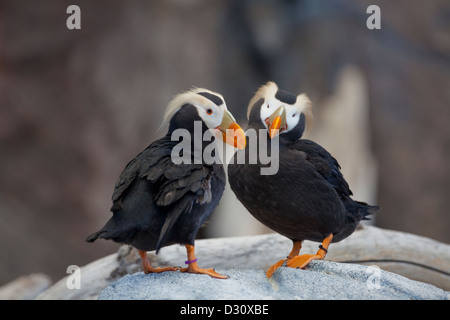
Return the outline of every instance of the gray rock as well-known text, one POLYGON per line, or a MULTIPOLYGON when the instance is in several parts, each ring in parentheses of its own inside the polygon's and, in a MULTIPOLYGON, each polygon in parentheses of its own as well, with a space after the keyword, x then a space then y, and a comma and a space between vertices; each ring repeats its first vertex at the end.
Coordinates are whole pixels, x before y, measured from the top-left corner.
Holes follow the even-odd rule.
MULTIPOLYGON (((363 264, 363 271, 370 270, 370 266, 375 264, 382 269, 417 281, 429 283, 446 291, 450 290, 450 245, 438 242, 424 237, 396 231, 382 229, 370 226, 365 226, 360 228, 348 238, 338 243, 332 244, 326 257, 327 261, 363 264)), ((214 268, 222 270, 234 269, 241 270, 245 269, 266 270, 274 263, 288 254, 292 244, 290 240, 278 234, 266 234, 264 235, 207 239, 197 240, 195 244, 199 265, 205 268, 214 268)), ((128 274, 133 274, 141 270, 141 261, 136 249, 123 245, 116 254, 112 254, 81 267, 81 288, 77 290, 70 290, 67 286, 68 276, 63 278, 37 297, 40 300, 68 299, 97 299, 100 292, 115 281, 128 274)), ((162 267, 182 264, 186 259, 186 251, 184 246, 175 245, 162 248, 158 256, 149 251, 149 260, 154 267, 162 267)), ((318 246, 316 242, 304 241, 302 248, 302 253, 316 253, 318 246)))
POLYGON ((313 261, 306 270, 286 268, 279 268, 270 280, 261 269, 217 269, 218 272, 230 276, 227 280, 214 279, 206 275, 188 274, 177 272, 170 272, 146 275, 141 272, 126 276, 113 283, 102 291, 98 298, 102 300, 123 300, 127 299, 154 300, 243 300, 280 299, 284 300, 299 299, 441 299, 449 299, 449 293, 432 285, 412 280, 399 275, 382 270, 375 266, 366 266, 325 261, 313 261))

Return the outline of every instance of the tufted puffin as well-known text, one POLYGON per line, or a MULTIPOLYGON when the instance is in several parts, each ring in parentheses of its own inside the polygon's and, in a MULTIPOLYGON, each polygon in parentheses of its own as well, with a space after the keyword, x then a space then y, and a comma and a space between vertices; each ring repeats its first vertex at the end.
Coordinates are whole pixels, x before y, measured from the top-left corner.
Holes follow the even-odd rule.
POLYGON ((263 145, 260 140, 264 139, 268 150, 271 143, 278 143, 279 168, 275 174, 262 175, 260 168, 266 166, 259 159, 253 163, 238 159, 249 159, 249 141, 246 148, 235 153, 228 167, 228 178, 231 188, 238 199, 255 218, 268 227, 293 241, 293 247, 287 259, 278 261, 268 269, 267 276, 270 278, 277 268, 283 265, 294 268, 305 268, 313 259, 324 259, 331 242, 337 242, 351 235, 361 220, 368 220, 367 216, 376 212, 380 207, 352 200, 352 193, 340 170, 340 166, 334 157, 316 142, 300 138, 311 128, 313 118, 311 102, 305 94, 295 95, 279 89, 274 82, 268 82, 259 89, 249 103, 247 115, 249 122, 246 134, 248 140, 248 130, 264 130, 263 135, 257 135, 259 149, 263 145), (318 252, 314 255, 308 254, 299 255, 303 240, 321 242, 318 252))
POLYGON ((128 244, 138 249, 145 274, 179 270, 185 272, 206 274, 216 278, 227 278, 211 269, 202 269, 198 266, 194 248, 194 243, 197 232, 217 206, 223 193, 226 182, 226 175, 220 161, 206 163, 202 156, 194 158, 196 147, 201 155, 211 143, 214 143, 212 133, 208 142, 203 137, 207 131, 220 134, 225 142, 241 149, 245 148, 245 135, 228 110, 222 95, 206 89, 196 88, 176 96, 168 105, 163 124, 169 121, 169 129, 165 136, 155 141, 128 163, 118 179, 112 197, 112 218, 98 231, 88 237, 87 241, 92 242, 99 238, 110 239, 116 242, 128 244), (187 252, 186 268, 169 267, 153 268, 147 258, 147 251, 157 250, 172 244, 180 244, 185 245, 187 252), (188 133, 187 142, 192 149, 178 147, 180 143, 177 132, 188 133), (175 155, 184 156, 184 162, 173 161, 175 155))

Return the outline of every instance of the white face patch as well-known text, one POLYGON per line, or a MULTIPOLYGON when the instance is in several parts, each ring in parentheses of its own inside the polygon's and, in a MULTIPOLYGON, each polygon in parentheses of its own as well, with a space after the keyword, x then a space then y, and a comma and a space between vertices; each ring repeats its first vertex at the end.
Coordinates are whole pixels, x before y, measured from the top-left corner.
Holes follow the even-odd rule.
POLYGON ((285 119, 283 128, 280 128, 281 134, 291 131, 299 124, 300 120, 305 121, 304 126, 304 131, 307 135, 312 126, 314 118, 312 111, 312 102, 305 93, 296 96, 288 92, 278 89, 278 86, 273 82, 270 81, 259 88, 250 101, 247 111, 247 117, 249 120, 253 108, 260 108, 260 118, 265 127, 268 128, 268 120, 273 113, 279 108, 283 106, 284 108, 285 119), (259 103, 260 99, 265 99, 261 106, 259 103))
POLYGON ((286 118, 287 130, 283 132, 287 132, 294 128, 298 123, 300 119, 301 112, 299 112, 295 105, 285 105, 286 114, 286 118))
POLYGON ((221 124, 226 107, 224 104, 218 106, 211 102, 212 103, 210 103, 206 105, 195 105, 198 111, 200 117, 208 128, 213 129, 217 127, 221 124))
POLYGON ((261 120, 267 128, 267 122, 269 117, 282 105, 283 105, 280 101, 274 98, 272 98, 267 101, 266 101, 261 105, 260 114, 261 120))
POLYGON ((284 106, 286 113, 286 127, 279 133, 282 134, 288 132, 292 129, 298 124, 300 117, 300 113, 296 107, 297 106, 287 104, 282 102, 275 98, 272 98, 267 101, 269 102, 264 102, 261 106, 260 114, 261 120, 267 128, 268 124, 268 119, 279 107, 284 106))

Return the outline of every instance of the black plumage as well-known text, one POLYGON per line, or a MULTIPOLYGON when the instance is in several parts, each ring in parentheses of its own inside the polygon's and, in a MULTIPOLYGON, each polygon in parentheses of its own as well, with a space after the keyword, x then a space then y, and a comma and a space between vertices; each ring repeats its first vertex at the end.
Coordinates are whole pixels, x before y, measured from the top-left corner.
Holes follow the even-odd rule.
MULTIPOLYGON (((139 250, 143 261, 143 268, 146 273, 174 270, 179 268, 152 268, 146 258, 146 251, 158 250, 163 247, 173 244, 185 244, 188 251, 188 267, 180 270, 199 273, 205 273, 218 278, 225 277, 213 271, 198 268, 194 252, 194 243, 197 232, 217 206, 224 190, 226 182, 226 178, 222 164, 216 163, 208 164, 202 163, 198 164, 193 161, 194 152, 190 153, 191 159, 190 163, 175 164, 172 160, 172 151, 179 141, 172 141, 172 132, 179 128, 188 130, 192 137, 194 133, 194 122, 199 120, 202 124, 202 134, 208 129, 197 108, 190 104, 184 104, 171 118, 167 134, 154 142, 127 164, 116 183, 112 197, 113 204, 111 210, 114 214, 102 229, 87 238, 87 242, 92 242, 99 238, 110 239, 116 242, 132 245, 139 250)), ((212 142, 201 141, 201 151, 212 142)), ((223 103, 220 97, 216 96, 215 101, 223 103)), ((194 148, 194 139, 191 139, 192 151, 194 148)))
MULTIPOLYGON (((259 161, 255 164, 245 163, 239 164, 238 159, 243 157, 241 153, 245 153, 245 159, 249 159, 249 148, 239 151, 234 155, 234 159, 228 167, 228 175, 230 186, 236 196, 254 217, 273 230, 293 240, 294 248, 286 261, 288 266, 297 267, 304 267, 313 259, 319 259, 324 257, 329 243, 339 241, 352 234, 359 222, 378 210, 378 206, 370 206, 362 202, 355 201, 350 197, 352 193, 340 170, 340 166, 335 158, 321 146, 311 140, 301 139, 305 126, 305 118, 300 116, 297 124, 271 139, 269 132, 270 126, 270 120, 261 118, 261 108, 268 108, 264 98, 257 100, 256 105, 250 105, 249 124, 247 130, 265 130, 266 134, 262 136, 265 141, 262 146, 267 145, 267 149, 271 150, 270 143, 279 143, 279 165, 278 172, 273 175, 260 175, 260 168, 266 166, 259 161), (324 242, 317 255, 308 255, 298 256, 302 240, 308 240, 324 242)), ((286 260, 282 260, 268 270, 269 277, 286 260)), ((293 106, 293 111, 286 118, 299 112, 301 108, 293 106)), ((296 100, 290 99, 292 103, 296 100)))
POLYGON ((138 249, 147 251, 158 250, 162 247, 176 243, 187 244, 194 244, 195 236, 198 230, 216 207, 225 187, 225 176, 222 165, 216 164, 211 165, 195 164, 174 165, 171 160, 171 151, 178 141, 171 141, 171 136, 169 131, 166 136, 154 142, 129 163, 121 174, 112 195, 113 205, 111 209, 113 216, 103 228, 87 240, 91 242, 98 237, 132 245, 138 249))
POLYGON ((283 90, 277 90, 275 97, 276 98, 280 101, 292 105, 296 103, 297 97, 298 96, 294 95, 293 94, 283 90))

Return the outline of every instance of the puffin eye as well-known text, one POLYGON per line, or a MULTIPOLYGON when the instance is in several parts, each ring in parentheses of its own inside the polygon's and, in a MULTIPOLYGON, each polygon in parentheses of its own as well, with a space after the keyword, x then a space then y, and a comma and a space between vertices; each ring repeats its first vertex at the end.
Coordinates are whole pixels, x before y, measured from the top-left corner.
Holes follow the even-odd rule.
POLYGON ((267 104, 267 108, 270 108, 269 104, 267 104))
POLYGON ((206 113, 209 115, 210 115, 214 112, 213 111, 211 108, 207 108, 209 109, 206 109, 206 113))
POLYGON ((294 117, 296 116, 296 113, 295 113, 291 116, 294 117))

